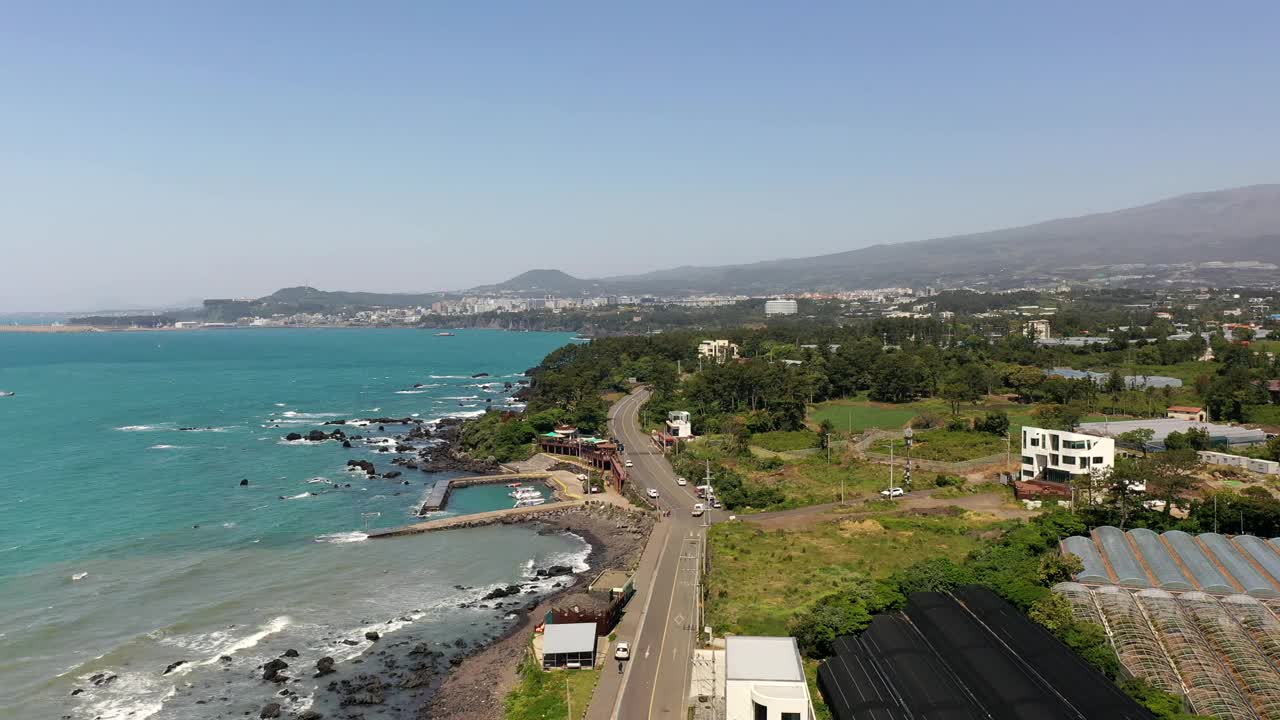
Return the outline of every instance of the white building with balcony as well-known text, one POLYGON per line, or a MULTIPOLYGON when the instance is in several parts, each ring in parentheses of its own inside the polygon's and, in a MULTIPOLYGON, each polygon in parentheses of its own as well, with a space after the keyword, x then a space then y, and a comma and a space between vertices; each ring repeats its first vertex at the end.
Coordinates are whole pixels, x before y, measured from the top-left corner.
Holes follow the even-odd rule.
POLYGON ((724 686, 726 720, 813 720, 811 700, 797 643, 793 637, 728 636, 726 640, 725 659, 726 666, 724 686))
POLYGON ((693 436, 691 428, 690 413, 686 411, 670 411, 666 423, 666 434, 673 438, 687 439, 693 436))
POLYGON ((1069 482, 1080 477, 1089 475, 1097 469, 1113 468, 1115 460, 1115 441, 1111 438, 1065 431, 1023 426, 1021 449, 1021 480, 1040 479, 1056 482, 1069 482))
POLYGON ((704 340, 699 343, 698 350, 699 356, 720 364, 739 357, 739 346, 726 339, 704 340))

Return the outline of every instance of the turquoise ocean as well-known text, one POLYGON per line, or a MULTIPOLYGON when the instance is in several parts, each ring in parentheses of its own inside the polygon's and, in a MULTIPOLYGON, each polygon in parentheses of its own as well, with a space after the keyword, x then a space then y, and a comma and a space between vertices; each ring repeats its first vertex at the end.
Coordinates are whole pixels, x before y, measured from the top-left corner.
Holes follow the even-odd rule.
MULTIPOLYGON (((582 569, 590 548, 579 537, 539 534, 530 526, 498 526, 384 540, 368 540, 362 530, 410 523, 422 496, 445 475, 408 471, 395 480, 371 479, 344 470, 347 459, 370 459, 382 473, 396 468, 376 445, 286 442, 285 434, 323 428, 326 420, 414 416, 427 420, 483 413, 486 407, 518 407, 503 387, 571 336, 563 334, 460 330, 452 338, 410 329, 241 329, 229 330, 71 334, 0 333, 0 389, 17 393, 0 399, 0 718, 194 718, 254 716, 271 695, 256 666, 295 648, 308 669, 321 654, 355 664, 373 648, 364 631, 433 642, 485 640, 503 630, 502 611, 460 607, 496 586, 530 581, 532 568, 561 563, 582 569)), ((445 515, 510 507, 506 487, 473 487, 456 492, 445 515)), ((298 684, 289 714, 311 705, 318 680, 298 684)), ((405 428, 346 427, 346 433, 387 438, 405 428)))

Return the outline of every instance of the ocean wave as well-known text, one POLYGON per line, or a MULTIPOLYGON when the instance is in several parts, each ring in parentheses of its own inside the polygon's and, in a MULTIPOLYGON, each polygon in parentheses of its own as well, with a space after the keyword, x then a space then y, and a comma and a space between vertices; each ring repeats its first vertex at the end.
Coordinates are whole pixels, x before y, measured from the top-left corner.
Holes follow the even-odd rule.
POLYGON ((311 478, 306 481, 307 484, 332 484, 332 481, 322 476, 311 478))
POLYGON ((429 390, 419 389, 412 390, 400 390, 394 391, 394 394, 405 395, 410 395, 425 394, 430 392, 429 390))
POLYGON ((317 494, 310 492, 304 492, 293 496, 281 496, 281 499, 285 500, 302 499, 312 497, 317 494))
POLYGON ((479 417, 485 415, 487 411, 484 408, 479 410, 458 412, 449 414, 445 417, 454 418, 468 418, 479 417))
POLYGON ((432 379, 471 379, 471 376, 463 375, 428 375, 432 379))
POLYGON ((285 407, 288 405, 285 403, 274 403, 274 406, 279 407, 285 407))
POLYGON ((439 399, 446 400, 470 400, 479 399, 479 396, 473 395, 469 395, 465 396, 445 396, 439 399))
POLYGON ((157 450, 180 449, 184 448, 185 446, 172 445, 168 444, 159 444, 148 447, 148 449, 157 450))
POLYGON ((145 432, 171 430, 173 425, 170 422, 157 425, 128 425, 114 428, 115 430, 125 432, 145 432))
POLYGON ((309 420, 341 417, 342 413, 309 413, 293 411, 286 411, 281 413, 281 417, 297 419, 311 419, 309 420))
POLYGON ((166 701, 177 693, 176 686, 164 679, 142 672, 128 672, 117 675, 113 681, 97 688, 88 682, 93 673, 87 674, 81 678, 88 686, 78 698, 85 704, 77 709, 82 716, 102 720, 144 720, 160 712, 166 701))
POLYGON ((317 536, 314 540, 315 542, 333 544, 341 544, 365 541, 369 537, 366 533, 358 531, 351 531, 349 532, 341 532, 317 536))

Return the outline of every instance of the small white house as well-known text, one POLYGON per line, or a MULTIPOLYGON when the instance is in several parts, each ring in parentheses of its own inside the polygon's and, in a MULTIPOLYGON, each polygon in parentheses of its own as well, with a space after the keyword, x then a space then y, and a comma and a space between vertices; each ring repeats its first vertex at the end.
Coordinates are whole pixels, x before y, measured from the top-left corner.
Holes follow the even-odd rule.
POLYGON ((1115 451, 1115 441, 1111 438, 1064 431, 1023 426, 1021 450, 1021 477, 1025 480, 1036 478, 1057 482, 1070 482, 1080 476, 1087 476, 1097 469, 1114 467, 1115 451))
POLYGON ((793 637, 727 636, 726 641, 725 702, 726 720, 813 720, 811 700, 797 643, 793 637))
POLYGON ((666 422, 667 430, 667 435, 671 437, 687 439, 693 437, 690 418, 690 413, 686 411, 670 411, 666 422))

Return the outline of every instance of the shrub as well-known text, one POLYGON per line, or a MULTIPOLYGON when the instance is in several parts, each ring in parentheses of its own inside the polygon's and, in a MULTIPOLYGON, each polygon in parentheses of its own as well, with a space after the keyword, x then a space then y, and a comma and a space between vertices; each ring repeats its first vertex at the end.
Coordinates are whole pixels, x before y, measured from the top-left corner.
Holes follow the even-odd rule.
POLYGON ((1003 437, 1008 434, 1010 423, 1007 413, 998 410, 987 412, 984 417, 975 422, 974 429, 978 431, 1003 437))
POLYGON ((932 413, 922 413, 911 419, 911 427, 914 429, 933 429, 943 426, 943 421, 941 417, 932 413))
POLYGON ((947 475, 938 475, 935 479, 934 483, 936 487, 956 487, 964 485, 965 481, 962 477, 947 475))
POLYGON ((972 422, 969 417, 957 416, 949 419, 946 423, 946 430, 954 432, 964 432, 972 430, 972 422))

